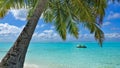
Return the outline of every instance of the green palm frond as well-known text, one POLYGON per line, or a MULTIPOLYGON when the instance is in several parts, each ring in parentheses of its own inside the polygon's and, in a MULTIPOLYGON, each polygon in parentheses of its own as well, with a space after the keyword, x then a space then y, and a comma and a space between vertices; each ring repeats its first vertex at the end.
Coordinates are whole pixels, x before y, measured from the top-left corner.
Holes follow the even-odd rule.
MULTIPOLYGON (((107 6, 107 0, 49 0, 47 6, 44 11, 43 13, 43 17, 46 22, 50 22, 55 24, 56 29, 64 41, 66 38, 67 33, 69 33, 75 37, 78 38, 79 34, 79 29, 78 25, 81 24, 86 25, 84 26, 90 30, 90 33, 94 33, 95 36, 94 36, 97 41, 101 44, 104 38, 104 34, 103 33, 100 29, 100 27, 99 27, 102 22, 103 18, 105 14, 105 9, 107 6)), ((29 9, 28 16, 28 20, 30 16, 31 17, 37 4, 38 4, 38 0, 0 0, 0 17, 6 16, 5 15, 8 11, 9 9, 14 8, 16 9, 23 8, 29 9)))
POLYGON ((105 0, 95 0, 95 5, 94 3, 95 6, 94 11, 96 11, 95 15, 97 16, 98 20, 98 24, 102 24, 103 18, 105 14, 105 8, 107 7, 107 3, 106 5, 107 1, 105 0))
MULTIPOLYGON (((35 5, 36 5, 38 0, 0 0, 0 18, 5 16, 5 15, 8 11, 9 10, 12 8, 12 9, 16 9, 25 8, 30 10, 31 13, 34 7, 35 9, 35 5)), ((30 14, 31 15, 29 12, 28 16, 30 14)))
POLYGON ((73 21, 69 21, 68 26, 67 24, 68 28, 68 32, 74 36, 74 37, 78 38, 79 34, 79 30, 76 23, 73 21))
POLYGON ((47 8, 45 12, 44 10, 43 16, 45 21, 48 22, 52 22, 53 20, 54 25, 55 23, 56 29, 64 41, 66 38, 67 31, 71 34, 77 38, 78 38, 78 28, 76 23, 73 19, 73 17, 71 13, 71 11, 67 4, 65 3, 67 2, 56 0, 52 0, 54 1, 49 1, 48 8, 47 8))
POLYGON ((94 34, 94 38, 98 41, 101 47, 102 47, 102 43, 104 39, 104 34, 100 28, 101 27, 97 26, 98 25, 94 23, 90 24, 92 23, 86 23, 83 25, 87 28, 89 28, 87 29, 91 32, 90 33, 94 34))
POLYGON ((78 38, 79 32, 78 28, 80 27, 76 26, 80 24, 85 24, 88 26, 86 26, 90 31, 90 32, 95 34, 95 39, 99 41, 100 45, 101 44, 103 37, 104 39, 103 32, 99 29, 101 28, 97 28, 102 20, 105 14, 106 2, 106 0, 50 0, 48 6, 46 10, 44 11, 43 16, 46 22, 51 22, 55 23, 56 29, 59 33, 62 38, 65 39, 66 39, 66 34, 69 33, 77 38, 78 38), (100 36, 101 35, 103 36, 100 36))
POLYGON ((76 17, 77 17, 79 21, 84 22, 95 22, 95 19, 93 15, 91 14, 93 13, 89 4, 89 3, 84 0, 71 0, 72 5, 71 3, 72 6, 70 6, 74 9, 71 10, 76 17))
POLYGON ((102 44, 104 40, 104 34, 102 30, 96 26, 96 29, 94 35, 95 38, 99 43, 102 48, 102 44))
MULTIPOLYGON (((17 8, 15 9, 23 7, 24 1, 25 0, 1 0, 0 3, 0 17, 6 16, 5 15, 8 11, 8 10, 12 8, 17 8)), ((24 7, 26 7, 25 4, 24 7)))
POLYGON ((28 19, 32 16, 37 5, 39 0, 27 0, 27 2, 26 2, 28 7, 30 8, 28 8, 29 10, 27 18, 28 19))
POLYGON ((48 10, 47 8, 45 12, 42 13, 44 14, 43 17, 44 17, 46 22, 49 23, 47 22, 52 22, 55 17, 54 16, 52 10, 48 8, 48 10))
POLYGON ((57 2, 56 7, 57 11, 54 13, 56 13, 55 16, 55 23, 56 29, 59 33, 63 40, 67 39, 66 38, 67 31, 66 30, 66 25, 65 18, 66 20, 65 16, 64 9, 60 3, 61 2, 57 2))

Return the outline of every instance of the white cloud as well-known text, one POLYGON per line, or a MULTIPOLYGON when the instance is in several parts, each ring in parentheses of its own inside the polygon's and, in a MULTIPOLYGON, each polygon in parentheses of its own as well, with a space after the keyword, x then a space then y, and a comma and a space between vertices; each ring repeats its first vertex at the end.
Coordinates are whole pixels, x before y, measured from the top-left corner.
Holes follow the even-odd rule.
POLYGON ((112 4, 112 0, 109 0, 108 3, 108 5, 112 4))
POLYGON ((118 27, 114 27, 110 29, 112 30, 116 30, 120 31, 120 28, 118 27))
POLYGON ((45 30, 42 32, 50 34, 54 32, 53 30, 45 30))
POLYGON ((120 18, 120 13, 116 13, 110 12, 110 13, 107 18, 108 20, 113 19, 120 18))
MULTIPOLYGON (((106 33, 104 34, 106 39, 110 38, 114 39, 115 38, 120 38, 120 33, 106 33)), ((94 35, 92 34, 82 34, 81 37, 85 39, 88 38, 94 38, 94 35)))
MULTIPOLYGON (((46 30, 41 33, 36 33, 34 34, 34 38, 38 40, 39 39, 43 41, 47 40, 50 41, 56 40, 57 41, 61 41, 61 39, 59 35, 52 30, 46 30)), ((94 34, 81 34, 79 35, 79 39, 77 39, 69 34, 67 36, 67 40, 65 41, 80 41, 78 40, 85 41, 94 41, 95 39, 94 38, 94 34)), ((106 34, 105 35, 105 39, 108 39, 106 40, 111 39, 111 40, 114 39, 119 39, 120 37, 120 33, 108 33, 106 34)))
MULTIPOLYGON (((94 41, 95 39, 94 38, 94 34, 81 34, 80 33, 79 38, 78 40, 85 41, 94 41)), ((105 36, 105 40, 114 40, 117 39, 115 40, 120 39, 120 33, 105 33, 104 36, 105 36)), ((71 38, 73 40, 75 38, 68 37, 71 38)), ((77 41, 77 40, 76 39, 76 41, 77 41)))
POLYGON ((120 33, 109 33, 104 35, 106 36, 104 37, 109 38, 113 38, 111 39, 118 38, 119 40, 120 36, 120 33))
MULTIPOLYGON (((15 40, 18 36, 20 32, 21 32, 24 26, 19 27, 12 25, 11 25, 7 23, 0 23, 0 40, 3 41, 15 41, 15 40)), ((44 31, 39 33, 37 32, 34 33, 33 38, 34 39, 36 39, 36 41, 47 40, 48 40, 48 41, 52 39, 53 40, 60 38, 59 37, 59 35, 52 30, 44 30, 44 31)))
POLYGON ((20 27, 20 28, 16 26, 12 25, 10 25, 7 23, 3 24, 2 22, 0 25, 0 35, 6 35, 13 34, 17 34, 21 31, 23 27, 20 27))
POLYGON ((43 32, 39 33, 34 33, 33 38, 34 40, 41 41, 48 40, 46 41, 59 40, 60 39, 59 35, 52 30, 44 30, 43 32))
POLYGON ((84 38, 84 39, 93 37, 93 34, 84 34, 80 36, 84 38))
POLYGON ((56 27, 52 26, 51 25, 50 29, 54 29, 56 27))
POLYGON ((40 25, 40 29, 41 28, 45 27, 45 24, 40 25))
MULTIPOLYGON (((11 25, 7 23, 0 23, 0 40, 3 41, 14 41, 22 30, 23 28, 23 26, 19 27, 12 25, 11 25)), ((50 29, 49 30, 45 30, 39 33, 40 32, 35 32, 33 36, 33 41, 62 41, 61 38, 58 33, 57 34, 54 30, 50 29)), ((94 40, 94 38, 93 34, 80 34, 79 37, 78 41, 79 40, 83 40, 88 41, 92 39, 94 40)), ((116 39, 120 38, 120 33, 107 33, 106 35, 105 33, 105 38, 107 39, 111 38, 109 39, 116 39)), ((78 40, 76 39, 72 36, 68 34, 67 37, 67 41, 71 41, 78 40)))
POLYGON ((103 25, 104 26, 110 25, 112 23, 108 22, 104 22, 103 25))
POLYGON ((0 23, 0 40, 3 41, 12 41, 16 39, 16 38, 22 30, 23 29, 23 25, 22 27, 18 27, 13 25, 11 25, 7 23, 2 24, 4 23, 0 23))
POLYGON ((115 6, 120 6, 119 2, 116 0, 113 2, 113 0, 108 0, 108 5, 112 5, 111 4, 115 6))
POLYGON ((16 19, 20 20, 24 20, 22 21, 26 20, 27 15, 28 11, 27 9, 23 8, 21 9, 11 9, 10 11, 16 19))

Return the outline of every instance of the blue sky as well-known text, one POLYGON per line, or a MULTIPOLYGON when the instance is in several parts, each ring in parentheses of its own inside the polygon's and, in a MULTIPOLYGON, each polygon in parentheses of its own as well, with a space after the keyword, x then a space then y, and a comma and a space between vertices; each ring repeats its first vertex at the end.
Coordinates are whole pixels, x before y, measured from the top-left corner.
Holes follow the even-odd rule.
MULTIPOLYGON (((0 41, 3 42, 10 42, 15 41, 21 31, 25 25, 27 21, 26 22, 27 10, 25 9, 18 9, 20 10, 11 9, 6 15, 4 18, 0 19, 0 41)), ((106 14, 104 18, 103 25, 101 28, 103 31, 105 35, 105 41, 119 41, 120 39, 120 5, 119 3, 113 4, 110 2, 108 4, 108 8, 106 10, 106 14)), ((60 37, 55 30, 54 25, 53 25, 49 23, 45 23, 43 19, 41 17, 38 24, 38 25, 32 39, 33 42, 57 42, 62 41, 60 37)), ((92 34, 90 34, 88 30, 83 27, 79 27, 81 28, 80 31, 79 39, 76 39, 72 36, 68 34, 67 36, 67 40, 65 41, 94 41, 94 38, 92 34)))

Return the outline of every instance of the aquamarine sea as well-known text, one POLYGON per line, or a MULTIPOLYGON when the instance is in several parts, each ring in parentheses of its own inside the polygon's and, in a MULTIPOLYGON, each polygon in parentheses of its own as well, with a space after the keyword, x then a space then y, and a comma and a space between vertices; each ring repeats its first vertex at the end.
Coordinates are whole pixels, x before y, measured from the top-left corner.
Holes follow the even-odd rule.
MULTIPOLYGON (((86 48, 76 48, 76 45, 81 43, 77 42, 54 42, 40 43, 36 42, 38 43, 33 42, 35 43, 30 43, 30 45, 27 54, 25 62, 24 68, 120 68, 120 42, 105 42, 104 41, 102 49, 98 44, 99 43, 93 42, 82 42, 82 44, 84 44, 88 47, 86 48)), ((2 43, 4 42, 0 43, 0 60, 2 59, 9 49, 13 43, 2 43)))

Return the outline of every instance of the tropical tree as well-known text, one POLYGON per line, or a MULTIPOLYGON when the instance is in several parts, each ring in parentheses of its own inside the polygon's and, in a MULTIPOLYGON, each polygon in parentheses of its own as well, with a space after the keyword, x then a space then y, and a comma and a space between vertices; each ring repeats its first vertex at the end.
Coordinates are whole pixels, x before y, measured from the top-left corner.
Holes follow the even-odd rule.
POLYGON ((27 50, 31 39, 34 32, 36 26, 41 15, 42 13, 43 15, 43 19, 47 22, 49 23, 50 22, 54 23, 56 30, 58 33, 62 38, 64 40, 66 39, 66 35, 69 33, 75 37, 78 38, 79 34, 79 29, 78 25, 82 25, 86 28, 90 30, 90 33, 93 33, 96 40, 99 42, 100 46, 102 46, 102 43, 104 39, 104 34, 100 28, 100 27, 102 23, 103 18, 105 14, 106 2, 107 4, 106 0, 0 0, 0 17, 4 17, 6 13, 7 13, 9 9, 19 9, 25 7, 23 8, 29 9, 28 17, 27 20, 28 20, 26 25, 17 39, 14 44, 2 60, 0 64, 0 68, 23 68, 24 64, 24 62, 27 50))

